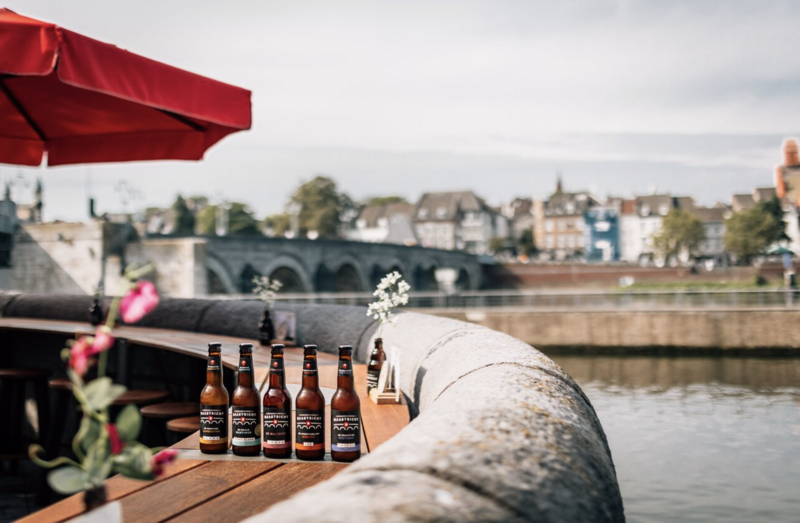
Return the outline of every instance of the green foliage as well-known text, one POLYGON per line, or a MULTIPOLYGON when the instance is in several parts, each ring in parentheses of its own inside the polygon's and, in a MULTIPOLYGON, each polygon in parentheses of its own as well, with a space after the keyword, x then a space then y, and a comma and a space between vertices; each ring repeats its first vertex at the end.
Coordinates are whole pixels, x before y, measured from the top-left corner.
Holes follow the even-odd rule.
POLYGON ((657 252, 665 257, 686 253, 690 254, 696 250, 699 245, 705 238, 703 223, 695 216, 681 208, 673 208, 663 219, 661 232, 653 236, 654 246, 657 252))
MULTIPOLYGON (((228 236, 260 235, 261 233, 258 222, 250 209, 246 204, 239 202, 231 202, 228 211, 228 236)), ((200 235, 216 235, 216 225, 217 215, 219 207, 216 205, 209 205, 201 210, 197 218, 197 228, 200 235)))
POLYGON ((489 244, 489 251, 493 253, 501 252, 507 248, 507 239, 500 237, 491 237, 489 244))
POLYGON ((528 255, 535 254, 537 251, 535 244, 533 232, 532 228, 528 228, 523 231, 518 241, 517 248, 519 253, 528 255))
POLYGON ((172 206, 172 209, 174 213, 174 225, 173 234, 194 234, 195 224, 195 217, 188 207, 184 198, 179 194, 172 206))
POLYGON ((299 227, 301 235, 305 235, 309 231, 317 231, 320 238, 335 238, 340 221, 340 214, 345 207, 352 206, 352 202, 348 196, 338 191, 335 181, 325 176, 317 176, 310 181, 302 184, 291 197, 290 202, 300 206, 299 219, 299 227))
POLYGON ((769 200, 760 202, 756 205, 759 207, 765 212, 773 216, 775 223, 775 227, 771 232, 770 244, 783 240, 789 241, 790 239, 786 233, 786 224, 783 219, 784 212, 781 205, 780 200, 776 197, 774 197, 769 200))
POLYGON ((88 476, 83 470, 71 466, 67 466, 51 471, 48 475, 48 482, 52 489, 60 494, 67 495, 76 493, 91 487, 88 476))
POLYGON ((780 227, 773 214, 762 206, 757 205, 732 215, 726 222, 726 230, 724 238, 726 249, 734 253, 744 262, 749 262, 752 257, 762 253, 781 236, 780 227))
POLYGON ((129 404, 124 407, 117 417, 116 424, 119 436, 124 442, 131 442, 135 441, 139 434, 142 424, 142 419, 139 410, 135 405, 129 404))
POLYGON ((752 280, 754 285, 758 287, 768 285, 768 281, 760 274, 756 271, 753 275, 753 279, 752 280))
POLYGON ((111 378, 107 377, 102 377, 89 382, 83 389, 83 393, 85 397, 86 404, 94 410, 102 410, 110 406, 114 400, 125 392, 126 388, 121 385, 113 384, 111 378))
POLYGON ((285 213, 268 216, 264 219, 263 224, 265 229, 271 230, 271 234, 275 236, 284 236, 286 232, 291 229, 291 215, 285 213))
POLYGON ((407 203, 406 197, 398 196, 382 196, 378 197, 374 197, 370 199, 365 204, 369 206, 378 205, 382 205, 394 203, 407 203))

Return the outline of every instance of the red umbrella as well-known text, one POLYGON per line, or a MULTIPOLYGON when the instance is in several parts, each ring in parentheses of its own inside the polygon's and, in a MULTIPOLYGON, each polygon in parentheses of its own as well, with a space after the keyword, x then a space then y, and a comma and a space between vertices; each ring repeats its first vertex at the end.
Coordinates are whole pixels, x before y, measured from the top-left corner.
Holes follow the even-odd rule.
POLYGON ((92 39, 52 24, 21 16, 7 9, 0 9, 0 162, 21 165, 39 165, 46 150, 49 165, 169 159, 200 160, 207 149, 227 135, 251 127, 251 108, 249 91, 169 66, 92 39))

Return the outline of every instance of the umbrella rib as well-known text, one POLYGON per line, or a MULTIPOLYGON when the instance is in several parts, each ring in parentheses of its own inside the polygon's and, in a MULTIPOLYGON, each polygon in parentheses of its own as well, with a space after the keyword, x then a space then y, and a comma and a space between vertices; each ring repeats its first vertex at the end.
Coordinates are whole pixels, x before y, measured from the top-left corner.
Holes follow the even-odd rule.
POLYGON ((206 129, 200 125, 181 115, 162 109, 157 109, 162 113, 174 119, 179 122, 184 124, 192 128, 193 130, 201 132, 205 132, 206 129))
POLYGON ((29 126, 37 135, 41 141, 46 142, 47 139, 41 129, 31 117, 8 88, 4 81, 9 76, 0 76, 0 89, 23 118, 29 126))

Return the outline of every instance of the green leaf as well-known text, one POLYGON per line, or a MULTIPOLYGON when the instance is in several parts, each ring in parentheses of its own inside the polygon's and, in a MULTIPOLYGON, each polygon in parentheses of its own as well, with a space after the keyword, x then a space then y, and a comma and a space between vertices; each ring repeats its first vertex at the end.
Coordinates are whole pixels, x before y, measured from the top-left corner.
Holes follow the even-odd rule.
POLYGON ((127 477, 135 479, 148 480, 154 479, 151 463, 153 452, 147 447, 139 443, 134 442, 126 446, 122 453, 114 458, 114 466, 116 471, 127 477))
POLYGON ((83 390, 87 402, 90 407, 96 411, 100 411, 108 407, 112 402, 126 391, 125 386, 113 384, 109 377, 102 377, 91 381, 83 390))
POLYGON ((79 468, 67 466, 50 472, 48 475, 48 483, 55 491, 61 494, 72 494, 84 490, 90 486, 87 475, 79 468))
POLYGON ((139 434, 142 424, 140 412, 136 406, 131 404, 124 407, 118 416, 116 422, 116 426, 120 437, 123 441, 128 442, 135 441, 139 434))
POLYGON ((80 442, 81 448, 85 451, 91 447, 96 442, 100 435, 101 429, 100 423, 96 420, 88 416, 86 416, 82 419, 78 434, 80 438, 80 442))

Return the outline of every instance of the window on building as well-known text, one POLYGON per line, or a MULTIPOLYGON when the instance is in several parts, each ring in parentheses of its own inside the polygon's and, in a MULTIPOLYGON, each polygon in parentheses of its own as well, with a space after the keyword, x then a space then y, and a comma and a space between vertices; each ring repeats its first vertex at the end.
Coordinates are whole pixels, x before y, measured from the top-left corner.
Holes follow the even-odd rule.
POLYGON ((554 237, 551 235, 547 235, 545 240, 545 244, 547 248, 553 248, 554 246, 554 237))
POLYGON ((545 231, 548 232, 553 232, 554 230, 554 221, 551 219, 545 221, 545 231))
POLYGON ((420 208, 418 212, 418 217, 422 219, 424 219, 428 217, 428 209, 423 207, 424 208, 420 208))
POLYGON ((436 210, 436 214, 437 218, 444 219, 447 215, 447 209, 444 207, 438 207, 436 210))

